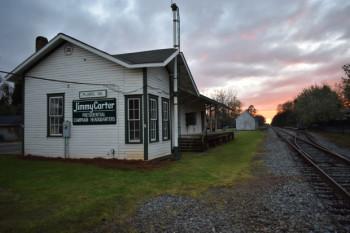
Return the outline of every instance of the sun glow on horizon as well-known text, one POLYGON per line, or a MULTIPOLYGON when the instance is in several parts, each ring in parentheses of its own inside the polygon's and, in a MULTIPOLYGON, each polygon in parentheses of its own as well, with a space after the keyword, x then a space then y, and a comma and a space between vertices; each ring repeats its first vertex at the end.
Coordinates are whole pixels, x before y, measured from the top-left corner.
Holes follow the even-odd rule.
POLYGON ((276 110, 260 110, 260 112, 258 108, 257 114, 263 115, 265 117, 266 121, 266 123, 271 124, 271 122, 273 118, 276 113, 276 110))

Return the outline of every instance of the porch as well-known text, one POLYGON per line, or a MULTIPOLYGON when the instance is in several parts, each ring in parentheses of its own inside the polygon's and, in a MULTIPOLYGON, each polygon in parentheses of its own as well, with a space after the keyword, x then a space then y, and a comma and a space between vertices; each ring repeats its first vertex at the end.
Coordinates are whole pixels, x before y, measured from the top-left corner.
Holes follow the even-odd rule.
POLYGON ((228 131, 221 130, 223 131, 210 132, 203 134, 181 135, 179 140, 180 150, 183 151, 195 151, 199 152, 207 150, 209 148, 214 147, 218 145, 224 144, 234 139, 234 134, 233 130, 226 130, 228 131))
POLYGON ((179 143, 180 151, 204 151, 211 147, 226 143, 234 139, 234 131, 228 129, 230 120, 229 117, 231 109, 227 106, 203 95, 197 96, 180 89, 179 102, 179 143))

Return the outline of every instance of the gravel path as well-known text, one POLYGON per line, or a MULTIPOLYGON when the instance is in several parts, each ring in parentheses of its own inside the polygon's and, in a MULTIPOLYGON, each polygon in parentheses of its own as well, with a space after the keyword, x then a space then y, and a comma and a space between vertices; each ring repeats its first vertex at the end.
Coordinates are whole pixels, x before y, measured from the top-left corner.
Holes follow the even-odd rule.
POLYGON ((258 154, 256 160, 262 162, 263 166, 259 166, 254 170, 255 178, 238 183, 231 187, 212 188, 197 198, 164 195, 152 199, 140 205, 131 222, 137 232, 236 232, 336 232, 326 208, 314 193, 307 181, 305 181, 300 170, 302 166, 298 160, 292 155, 286 145, 278 139, 273 131, 268 129, 263 153, 258 154))
POLYGON ((187 197, 163 195, 153 199, 146 203, 138 210, 134 221, 136 229, 140 232, 215 232, 216 215, 211 208, 206 205, 206 203, 187 197))
POLYGON ((331 142, 324 137, 314 132, 310 132, 310 133, 319 144, 322 145, 327 148, 331 150, 336 151, 336 152, 344 155, 350 158, 350 148, 341 147, 331 142))

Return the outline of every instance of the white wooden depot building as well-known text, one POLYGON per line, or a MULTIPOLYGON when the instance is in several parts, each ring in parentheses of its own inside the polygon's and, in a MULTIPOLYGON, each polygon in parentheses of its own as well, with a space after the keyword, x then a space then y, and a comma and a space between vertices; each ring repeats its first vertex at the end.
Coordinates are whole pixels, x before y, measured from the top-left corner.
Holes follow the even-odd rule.
POLYGON ((175 137, 180 137, 186 135, 203 135, 208 129, 208 122, 210 122, 209 130, 215 130, 216 126, 211 123, 216 120, 208 119, 206 112, 219 104, 199 93, 183 53, 177 49, 172 48, 113 55, 95 48, 83 42, 65 34, 61 33, 46 43, 41 38, 37 39, 37 51, 12 71, 8 78, 13 81, 23 84, 24 98, 24 137, 23 154, 52 157, 83 158, 92 158, 97 157, 108 158, 149 160, 169 155, 174 151, 175 137), (178 85, 178 116, 179 128, 174 126, 173 75, 175 58, 177 59, 178 85))

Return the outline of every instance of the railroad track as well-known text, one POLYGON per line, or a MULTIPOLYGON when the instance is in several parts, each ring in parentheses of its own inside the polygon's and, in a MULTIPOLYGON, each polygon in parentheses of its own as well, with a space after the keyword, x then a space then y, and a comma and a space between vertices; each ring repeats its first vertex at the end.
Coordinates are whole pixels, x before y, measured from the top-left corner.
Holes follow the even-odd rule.
POLYGON ((306 162, 314 168, 335 190, 338 194, 342 195, 345 200, 350 204, 350 159, 344 156, 330 150, 310 140, 310 136, 302 131, 295 131, 294 134, 282 129, 278 129, 277 134, 285 140, 303 159, 306 162))
POLYGON ((317 195, 328 205, 329 211, 335 216, 334 218, 341 230, 338 232, 350 232, 350 158, 332 151, 316 143, 316 141, 311 139, 309 135, 304 131, 296 130, 290 129, 286 130, 279 128, 273 128, 277 135, 291 147, 294 149, 304 162, 303 172, 314 188, 317 195), (293 130, 293 134, 289 131, 293 130))

